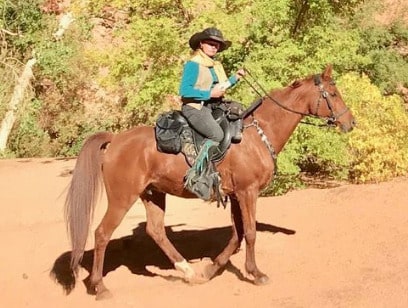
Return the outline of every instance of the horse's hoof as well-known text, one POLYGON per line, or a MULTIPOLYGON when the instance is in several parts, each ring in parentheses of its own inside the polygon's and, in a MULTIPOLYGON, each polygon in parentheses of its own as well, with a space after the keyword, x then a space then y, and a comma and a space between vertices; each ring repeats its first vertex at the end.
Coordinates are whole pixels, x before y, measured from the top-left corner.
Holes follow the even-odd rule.
POLYGON ((209 265, 205 266, 203 273, 203 275, 207 280, 207 281, 213 278, 216 274, 218 270, 218 267, 216 265, 212 264, 207 264, 209 265))
POLYGON ((266 275, 262 275, 260 276, 255 278, 254 283, 255 285, 259 286, 268 284, 269 280, 269 277, 266 275))
POLYGON ((107 289, 97 293, 96 295, 96 299, 97 301, 110 299, 111 298, 113 297, 112 293, 107 289))
POLYGON ((204 275, 199 275, 195 274, 194 276, 190 277, 187 281, 188 283, 192 285, 203 284, 207 282, 208 282, 209 278, 208 280, 204 275))

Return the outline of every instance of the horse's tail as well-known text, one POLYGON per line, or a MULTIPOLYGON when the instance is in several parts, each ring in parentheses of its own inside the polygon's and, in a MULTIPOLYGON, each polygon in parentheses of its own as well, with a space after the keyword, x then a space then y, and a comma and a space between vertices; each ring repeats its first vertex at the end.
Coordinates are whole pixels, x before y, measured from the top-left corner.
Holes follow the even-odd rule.
POLYGON ((78 271, 78 266, 82 259, 96 202, 100 194, 103 187, 103 183, 101 175, 102 163, 102 151, 112 139, 113 134, 108 132, 101 132, 93 135, 86 140, 78 156, 65 202, 65 220, 67 225, 67 229, 70 239, 72 248, 71 257, 71 268, 76 274, 78 271))

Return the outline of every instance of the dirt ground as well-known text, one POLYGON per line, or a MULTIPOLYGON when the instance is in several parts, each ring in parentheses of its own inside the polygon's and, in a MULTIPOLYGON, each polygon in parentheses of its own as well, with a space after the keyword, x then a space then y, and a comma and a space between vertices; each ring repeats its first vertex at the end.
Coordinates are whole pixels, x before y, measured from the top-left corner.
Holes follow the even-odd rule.
MULTIPOLYGON (((292 192, 284 196, 259 199, 257 216, 258 226, 256 252, 258 267, 270 276, 270 283, 264 286, 254 286, 244 271, 245 246, 231 258, 231 262, 221 274, 205 284, 192 286, 183 282, 179 273, 172 269, 168 261, 144 232, 145 213, 142 205, 138 201, 114 234, 106 255, 105 282, 115 296, 111 300, 100 302, 86 292, 84 280, 88 275, 91 264, 93 240, 91 235, 81 271, 75 287, 69 295, 65 294, 63 286, 67 287, 70 281, 66 278, 67 258, 70 250, 63 219, 64 190, 68 183, 75 160, 34 159, 30 160, 0 160, 0 302, 3 307, 242 307, 408 307, 408 216, 407 212, 408 178, 401 178, 386 183, 367 185, 349 185, 325 190, 311 189, 292 192), (57 273, 60 284, 50 277, 51 270, 57 273)), ((226 243, 230 233, 229 209, 217 208, 215 204, 169 197, 166 219, 167 231, 175 245, 198 270, 220 251, 226 243)), ((97 208, 93 230, 107 207, 103 197, 97 208)))

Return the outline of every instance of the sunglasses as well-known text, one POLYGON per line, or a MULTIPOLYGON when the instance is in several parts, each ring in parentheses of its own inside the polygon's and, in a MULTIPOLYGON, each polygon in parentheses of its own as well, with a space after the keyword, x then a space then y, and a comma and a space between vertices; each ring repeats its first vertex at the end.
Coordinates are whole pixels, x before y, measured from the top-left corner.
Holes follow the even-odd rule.
POLYGON ((203 41, 204 44, 214 47, 218 49, 220 48, 220 44, 219 42, 211 41, 203 41))

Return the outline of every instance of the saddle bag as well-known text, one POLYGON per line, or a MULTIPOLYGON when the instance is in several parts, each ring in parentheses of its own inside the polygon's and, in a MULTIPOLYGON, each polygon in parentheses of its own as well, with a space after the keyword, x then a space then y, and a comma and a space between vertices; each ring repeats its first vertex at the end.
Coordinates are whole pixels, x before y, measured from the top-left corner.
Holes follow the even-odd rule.
POLYGON ((156 140, 157 146, 158 151, 165 153, 176 154, 181 151, 181 139, 180 135, 183 128, 183 123, 179 121, 179 117, 176 113, 176 111, 171 111, 160 114, 156 122, 155 129, 156 140))

